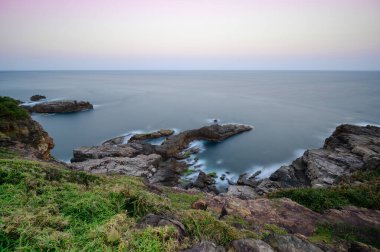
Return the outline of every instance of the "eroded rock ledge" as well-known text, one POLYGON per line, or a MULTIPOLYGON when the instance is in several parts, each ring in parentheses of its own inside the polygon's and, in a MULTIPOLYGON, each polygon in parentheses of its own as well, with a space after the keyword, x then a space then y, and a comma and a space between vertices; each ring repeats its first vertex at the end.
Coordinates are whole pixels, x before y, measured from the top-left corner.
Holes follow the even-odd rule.
POLYGON ((76 148, 73 152, 72 164, 68 165, 73 169, 80 170, 85 170, 92 173, 121 174, 136 176, 141 176, 147 178, 150 183, 174 186, 177 185, 181 174, 188 166, 180 160, 184 158, 182 152, 188 147, 191 142, 196 140, 221 141, 227 138, 252 129, 250 126, 234 124, 221 125, 215 124, 197 129, 185 131, 176 135, 171 135, 175 132, 168 130, 161 130, 157 132, 133 136, 127 144, 121 144, 125 141, 115 138, 108 141, 99 146, 85 147, 76 148), (152 145, 144 141, 150 139, 169 136, 161 145, 152 145), (153 162, 147 162, 147 159, 152 160, 153 157, 153 162))
POLYGON ((251 195, 262 195, 277 189, 285 188, 306 187, 310 187, 315 188, 332 186, 337 184, 346 176, 351 174, 356 171, 369 169, 371 170, 380 169, 380 128, 375 126, 369 126, 339 125, 330 137, 326 139, 323 147, 319 149, 308 150, 299 158, 293 161, 290 165, 281 167, 267 179, 259 180, 241 179, 241 186, 249 186, 254 189, 251 195))

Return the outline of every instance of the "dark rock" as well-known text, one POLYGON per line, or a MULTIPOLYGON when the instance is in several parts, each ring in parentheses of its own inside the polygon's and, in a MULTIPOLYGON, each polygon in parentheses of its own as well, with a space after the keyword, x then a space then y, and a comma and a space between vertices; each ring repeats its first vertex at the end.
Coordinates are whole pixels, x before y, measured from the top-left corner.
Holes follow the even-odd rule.
POLYGON ((184 252, 225 252, 225 250, 223 247, 219 246, 218 246, 212 242, 208 241, 202 241, 201 243, 196 245, 189 249, 181 251, 184 252))
POLYGON ((201 171, 198 176, 196 180, 192 183, 190 187, 194 187, 199 189, 205 192, 213 192, 217 194, 218 192, 217 188, 216 190, 215 182, 214 178, 205 174, 205 173, 201 171))
POLYGON ((40 95, 34 95, 30 97, 30 100, 33 101, 38 101, 44 99, 46 99, 46 96, 40 95))
POLYGON ((306 240, 302 239, 299 238, 293 235, 286 235, 272 234, 267 237, 263 240, 266 242, 273 248, 277 251, 280 252, 306 252, 304 251, 313 252, 323 252, 320 248, 306 240))
POLYGON ((257 185, 258 184, 258 180, 257 182, 256 178, 261 172, 262 171, 258 171, 251 175, 252 176, 248 175, 250 174, 244 173, 239 176, 238 182, 237 180, 237 185, 242 185, 251 186, 253 187, 257 185))
POLYGON ((280 188, 309 187, 317 188, 337 185, 343 177, 347 176, 358 170, 371 169, 380 169, 380 128, 375 126, 365 126, 365 127, 350 125, 342 125, 337 127, 333 134, 326 140, 323 148, 306 151, 303 156, 297 159, 289 166, 282 166, 267 179, 261 180, 257 184, 251 185, 260 194, 264 194, 280 188))
POLYGON ((226 178, 226 174, 222 174, 220 178, 223 182, 226 178))
POLYGON ((236 240, 232 242, 232 248, 237 252, 274 252, 273 248, 262 240, 250 239, 239 239, 241 240, 236 240))
POLYGON ((225 125, 213 124, 215 125, 207 126, 197 129, 185 131, 179 134, 170 136, 159 146, 157 146, 157 152, 164 157, 178 157, 178 155, 182 150, 186 149, 191 142, 197 140, 202 140, 213 141, 218 142, 237 134, 247 131, 251 130, 252 127, 244 125, 239 125, 231 124, 225 125))
POLYGON ((53 101, 40 103, 30 107, 31 106, 23 106, 31 112, 40 113, 66 113, 77 112, 86 110, 93 109, 93 105, 88 102, 83 101, 67 100, 64 100, 60 101, 53 101))
POLYGON ((173 132, 175 131, 168 129, 162 129, 160 130, 155 132, 138 134, 133 135, 130 139, 129 142, 137 141, 141 141, 146 140, 159 138, 163 137, 167 137, 175 133, 173 132))
POLYGON ((124 143, 125 136, 121 136, 117 137, 107 140, 102 143, 102 145, 119 145, 124 143))
POLYGON ((27 113, 25 119, 20 119, 0 118, 0 147, 6 147, 18 152, 26 157, 37 158, 46 160, 50 160, 51 158, 50 150, 55 146, 53 140, 38 122, 34 121, 27 113))
POLYGON ((137 223, 136 227, 140 229, 146 228, 147 226, 158 227, 166 226, 170 225, 175 227, 177 230, 177 239, 182 240, 187 234, 186 230, 183 224, 177 220, 173 217, 165 216, 161 215, 149 214, 144 217, 137 223))
POLYGON ((379 250, 370 246, 369 245, 358 242, 352 242, 350 247, 348 248, 348 252, 379 252, 379 250))
POLYGON ((166 186, 174 186, 178 185, 178 183, 181 177, 181 174, 187 169, 187 165, 174 159, 168 159, 170 160, 161 161, 158 166, 157 168, 157 172, 155 173, 148 179, 150 183, 154 184, 158 184, 166 186))

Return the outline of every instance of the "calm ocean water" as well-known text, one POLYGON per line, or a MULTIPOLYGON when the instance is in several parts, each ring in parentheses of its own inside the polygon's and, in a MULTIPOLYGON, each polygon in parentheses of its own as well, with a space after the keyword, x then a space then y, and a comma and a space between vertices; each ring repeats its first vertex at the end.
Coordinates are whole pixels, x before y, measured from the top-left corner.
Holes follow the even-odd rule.
POLYGON ((265 171, 262 176, 266 176, 283 164, 287 164, 306 149, 321 147, 325 138, 330 135, 336 126, 342 123, 367 124, 380 124, 380 72, 335 72, 257 71, 57 71, 39 72, 0 72, 0 95, 5 95, 26 101, 32 94, 44 94, 50 99, 65 98, 69 99, 88 100, 95 105, 95 110, 72 114, 50 115, 33 115, 34 119, 41 123, 54 139, 56 146, 52 153, 58 158, 65 161, 70 160, 74 147, 98 144, 107 139, 133 131, 150 131, 162 128, 172 128, 180 130, 192 129, 209 124, 211 119, 217 118, 223 123, 240 123, 253 125, 255 129, 217 144, 204 143, 205 151, 200 154, 200 160, 204 165, 204 170, 221 172, 230 171, 234 174, 261 169, 265 171))

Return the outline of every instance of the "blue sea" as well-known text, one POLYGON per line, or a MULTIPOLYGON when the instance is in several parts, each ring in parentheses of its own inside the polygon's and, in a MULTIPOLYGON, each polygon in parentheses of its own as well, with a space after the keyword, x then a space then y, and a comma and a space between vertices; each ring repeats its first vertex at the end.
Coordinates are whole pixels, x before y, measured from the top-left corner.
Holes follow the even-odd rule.
POLYGON ((254 126, 254 130, 231 138, 221 143, 198 142, 204 151, 199 154, 199 162, 207 173, 215 171, 219 174, 229 171, 232 177, 244 172, 262 171, 261 177, 269 176, 274 170, 300 156, 305 149, 323 147, 324 139, 330 135, 336 126, 343 123, 380 125, 380 72, 284 71, 23 71, 13 72, 0 72, 0 96, 9 96, 26 102, 33 94, 47 95, 48 100, 63 99, 73 99, 89 101, 95 105, 95 110, 78 113, 47 115, 34 113, 33 118, 40 123, 54 139, 55 145, 53 153, 59 160, 68 161, 72 156, 72 151, 75 147, 96 145, 110 138, 136 131, 148 132, 160 129, 175 129, 179 131, 201 127, 217 119, 222 123, 240 123, 254 126))

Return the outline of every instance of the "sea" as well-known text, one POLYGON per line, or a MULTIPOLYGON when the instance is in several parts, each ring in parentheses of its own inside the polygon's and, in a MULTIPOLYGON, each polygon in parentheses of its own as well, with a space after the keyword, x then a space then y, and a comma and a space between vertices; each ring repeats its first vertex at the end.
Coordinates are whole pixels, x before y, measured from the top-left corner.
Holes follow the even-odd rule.
POLYGON ((48 100, 72 99, 90 101, 94 106, 94 110, 64 114, 32 114, 33 119, 39 122, 54 140, 55 146, 52 153, 57 159, 68 162, 72 156, 72 152, 76 147, 97 145, 108 139, 136 132, 149 132, 161 129, 173 129, 177 132, 213 124, 215 119, 220 123, 239 123, 253 126, 254 130, 230 138, 220 143, 198 141, 192 144, 203 150, 197 156, 197 168, 209 172, 215 172, 219 175, 227 173, 231 180, 236 180, 240 173, 261 171, 260 178, 267 177, 282 165, 289 164, 307 149, 322 147, 325 139, 331 134, 338 125, 345 123, 361 125, 380 125, 380 72, 342 71, 7 71, 0 73, 0 96, 9 96, 27 103, 31 95, 37 94, 46 95, 48 100))

